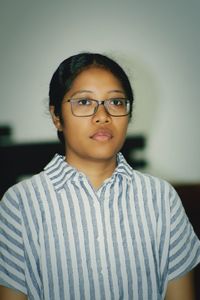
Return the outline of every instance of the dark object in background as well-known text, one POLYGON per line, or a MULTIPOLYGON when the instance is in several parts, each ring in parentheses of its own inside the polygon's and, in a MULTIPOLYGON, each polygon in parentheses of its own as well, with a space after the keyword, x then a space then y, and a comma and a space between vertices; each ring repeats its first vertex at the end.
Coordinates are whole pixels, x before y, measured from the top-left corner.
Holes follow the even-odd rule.
POLYGON ((4 144, 6 144, 11 143, 12 131, 11 127, 7 125, 1 125, 0 128, 0 146, 4 144))
MULTIPOLYGON (((43 170, 46 164, 51 160, 53 156, 57 153, 63 154, 64 152, 63 146, 58 142, 31 143, 15 144, 11 142, 10 136, 11 130, 6 131, 9 135, 5 139, 5 134, 2 140, 0 136, 0 199, 8 188, 16 183, 23 178, 31 176, 43 170)), ((141 169, 146 165, 146 161, 142 158, 137 158, 139 152, 141 153, 145 146, 145 138, 142 136, 135 136, 127 138, 123 147, 122 152, 129 163, 133 167, 137 169, 141 169)))
MULTIPOLYGON (((200 183, 196 184, 178 184, 174 183, 173 185, 178 193, 181 199, 186 212, 188 217, 190 221, 193 226, 195 232, 199 238, 200 240, 200 183)), ((200 299, 200 263, 195 269, 195 283, 196 295, 196 299, 200 299)))

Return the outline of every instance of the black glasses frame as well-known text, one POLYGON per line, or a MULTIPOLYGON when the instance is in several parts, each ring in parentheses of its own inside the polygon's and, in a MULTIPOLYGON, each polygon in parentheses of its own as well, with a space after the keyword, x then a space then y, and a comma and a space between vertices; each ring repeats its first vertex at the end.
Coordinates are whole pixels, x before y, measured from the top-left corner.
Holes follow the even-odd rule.
POLYGON ((104 105, 104 107, 107 113, 112 116, 115 117, 117 117, 126 116, 130 114, 130 100, 129 100, 125 98, 115 98, 103 100, 89 99, 85 98, 75 99, 72 98, 70 99, 65 100, 65 102, 70 102, 71 106, 71 111, 74 116, 81 117, 86 117, 93 116, 97 111, 99 107, 99 105, 104 105), (74 113, 73 108, 73 103, 75 103, 82 100, 87 100, 92 101, 97 103, 96 107, 94 108, 94 112, 92 114, 84 115, 78 115, 74 113), (128 112, 126 114, 120 115, 115 115, 110 113, 108 107, 108 103, 113 100, 116 100, 114 99, 118 100, 122 100, 127 103, 128 108, 128 112))

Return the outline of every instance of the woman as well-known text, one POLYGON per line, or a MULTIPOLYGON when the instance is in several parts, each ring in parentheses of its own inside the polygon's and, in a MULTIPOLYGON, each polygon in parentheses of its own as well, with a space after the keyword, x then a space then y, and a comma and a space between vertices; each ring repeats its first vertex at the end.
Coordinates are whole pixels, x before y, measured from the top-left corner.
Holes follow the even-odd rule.
POLYGON ((10 188, 5 195, 0 205, 1 220, 0 224, 2 241, 0 247, 1 258, 0 263, 0 296, 1 300, 30 299, 146 299, 150 300, 163 299, 194 299, 192 283, 191 270, 200 262, 200 243, 189 222, 176 192, 166 181, 133 170, 126 162, 120 151, 125 139, 128 123, 131 117, 133 102, 133 93, 128 78, 120 66, 108 57, 99 54, 83 53, 71 57, 62 62, 52 77, 49 93, 50 103, 50 111, 60 139, 65 144, 65 156, 56 155, 41 173, 10 188))

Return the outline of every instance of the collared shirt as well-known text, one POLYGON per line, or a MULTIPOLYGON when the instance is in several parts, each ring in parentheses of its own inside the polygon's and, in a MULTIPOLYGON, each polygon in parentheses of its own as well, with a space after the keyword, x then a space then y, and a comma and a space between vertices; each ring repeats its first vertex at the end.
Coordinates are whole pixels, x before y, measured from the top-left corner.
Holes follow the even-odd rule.
POLYGON ((120 299, 149 300, 164 299, 168 281, 186 273, 196 266, 200 260, 200 242, 194 232, 177 194, 171 185, 162 180, 133 170, 126 162, 122 154, 118 154, 118 165, 111 178, 107 179, 98 190, 94 190, 87 177, 65 162, 65 158, 57 154, 41 173, 19 183, 8 190, 0 203, 0 284, 20 291, 28 295, 28 299, 34 300, 91 299, 120 299))

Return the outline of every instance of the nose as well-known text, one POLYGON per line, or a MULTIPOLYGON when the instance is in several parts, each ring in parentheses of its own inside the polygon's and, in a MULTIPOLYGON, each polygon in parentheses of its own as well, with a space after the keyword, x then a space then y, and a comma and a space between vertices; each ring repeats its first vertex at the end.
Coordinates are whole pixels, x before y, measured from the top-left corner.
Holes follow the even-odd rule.
POLYGON ((98 107, 97 111, 96 112, 93 117, 93 121, 96 123, 104 124, 105 123, 109 123, 111 120, 110 116, 106 110, 106 109, 103 103, 101 103, 98 107))

